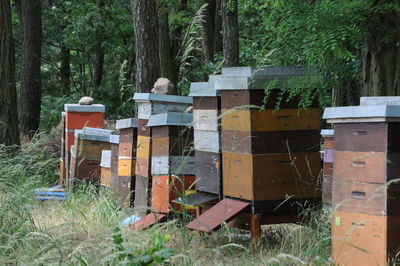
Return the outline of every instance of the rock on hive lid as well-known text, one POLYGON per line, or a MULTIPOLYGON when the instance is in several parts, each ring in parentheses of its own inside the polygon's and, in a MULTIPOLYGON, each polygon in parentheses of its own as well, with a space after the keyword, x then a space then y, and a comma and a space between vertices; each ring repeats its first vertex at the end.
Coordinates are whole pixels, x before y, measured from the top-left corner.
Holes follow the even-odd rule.
POLYGON ((161 126, 191 126, 193 118, 193 114, 189 113, 167 112, 169 113, 164 113, 151 116, 147 124, 148 127, 161 126))
POLYGON ((116 129, 134 128, 137 128, 138 126, 138 119, 136 118, 129 118, 127 119, 117 120, 116 123, 116 129))

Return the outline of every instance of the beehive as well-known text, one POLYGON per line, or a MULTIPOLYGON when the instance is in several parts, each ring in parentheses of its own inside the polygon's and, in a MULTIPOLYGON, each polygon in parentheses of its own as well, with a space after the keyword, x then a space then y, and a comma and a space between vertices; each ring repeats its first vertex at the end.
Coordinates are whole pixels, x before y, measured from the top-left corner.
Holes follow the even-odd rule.
POLYGON ((138 121, 138 128, 136 160, 135 172, 136 176, 135 195, 134 205, 137 207, 147 208, 149 205, 149 197, 151 190, 151 128, 147 126, 148 121, 152 115, 168 112, 184 112, 193 102, 191 97, 178 96, 172 95, 163 95, 148 93, 135 93, 134 98, 133 98, 136 104, 138 121))
POLYGON ((193 115, 194 140, 196 175, 196 190, 200 192, 211 193, 222 197, 222 157, 221 150, 220 121, 221 101, 219 92, 215 90, 215 80, 220 76, 210 76, 209 82, 197 82, 191 83, 190 94, 194 100, 193 115))
POLYGON ((399 175, 400 163, 399 142, 398 138, 400 131, 400 97, 361 97, 361 106, 327 108, 324 113, 324 118, 335 125, 335 135, 334 142, 335 148, 333 168, 333 199, 334 216, 332 224, 332 246, 333 258, 338 265, 343 265, 351 262, 355 265, 386 265, 387 261, 393 258, 394 253, 400 245, 400 241, 397 236, 400 218, 400 186, 396 180, 399 175), (361 248, 362 252, 356 249, 361 248))
POLYGON ((100 165, 101 167, 101 173, 100 184, 104 187, 111 187, 111 150, 102 150, 101 161, 100 165))
POLYGON ((85 128, 82 130, 75 130, 75 143, 71 151, 71 158, 69 179, 82 179, 89 180, 93 182, 100 181, 100 177, 101 171, 100 166, 102 150, 110 150, 111 146, 110 141, 110 137, 112 133, 112 130, 99 129, 95 128, 85 128))
POLYGON ((245 67, 237 68, 223 68, 222 76, 215 80, 215 89, 221 91, 221 104, 222 108, 221 121, 221 138, 223 157, 223 192, 225 196, 250 201, 253 213, 271 213, 277 206, 282 211, 290 211, 280 205, 289 194, 293 201, 318 201, 321 195, 318 179, 321 169, 321 162, 319 152, 319 144, 320 112, 316 105, 309 109, 298 109, 298 99, 289 99, 287 95, 279 94, 277 90, 271 90, 269 97, 265 96, 264 89, 274 82, 275 88, 279 88, 290 79, 308 79, 308 74, 302 67, 271 67, 260 69, 245 67), (277 111, 278 98, 282 103, 277 111))
POLYGON ((185 194, 185 191, 190 189, 195 180, 194 176, 195 172, 194 159, 192 147, 193 137, 193 133, 191 129, 192 118, 192 114, 171 112, 156 115, 152 115, 147 125, 151 128, 152 136, 152 148, 151 152, 152 156, 151 164, 152 184, 152 209, 157 212, 168 213, 173 209, 177 211, 181 210, 179 204, 173 202, 173 200, 185 194))

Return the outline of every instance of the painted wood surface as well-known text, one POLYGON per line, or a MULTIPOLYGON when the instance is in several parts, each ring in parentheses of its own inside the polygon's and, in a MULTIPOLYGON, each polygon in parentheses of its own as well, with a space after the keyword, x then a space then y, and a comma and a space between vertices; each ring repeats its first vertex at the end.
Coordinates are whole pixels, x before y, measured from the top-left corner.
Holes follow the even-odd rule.
POLYGON ((220 110, 221 108, 221 103, 220 97, 193 97, 193 106, 194 110, 198 109, 207 110, 220 110))
POLYGON ((147 213, 149 210, 150 205, 151 187, 151 178, 137 175, 136 176, 135 192, 134 197, 135 195, 134 206, 135 208, 142 213, 147 213))
POLYGON ((259 110, 230 110, 224 109, 222 113, 222 130, 239 131, 250 131, 254 132, 261 131, 278 131, 301 130, 319 130, 320 126, 320 114, 319 109, 310 109, 306 110, 296 109, 282 109, 277 111, 271 110, 257 111, 259 110))
POLYGON ((66 129, 68 130, 77 129, 81 129, 84 127, 104 128, 104 113, 94 112, 66 112, 66 129))
POLYGON ((320 138, 318 130, 290 131, 268 132, 231 131, 222 130, 221 136, 222 144, 222 152, 229 152, 251 154, 264 154, 277 153, 300 152, 304 151, 313 152, 319 151, 320 147, 320 138))
POLYGON ((102 186, 106 187, 110 187, 111 185, 111 168, 109 168, 101 167, 101 175, 100 182, 102 186))
POLYGON ((136 145, 133 143, 120 143, 119 146, 119 156, 134 157, 136 156, 136 145))
POLYGON ((176 176, 152 176, 152 195, 151 199, 152 203, 152 209, 157 212, 164 213, 168 213, 173 210, 178 211, 182 211, 182 207, 181 204, 175 203, 172 201, 184 194, 186 190, 192 189, 193 191, 194 187, 193 184, 195 180, 195 176, 181 176, 177 177, 176 176))
POLYGON ((196 151, 195 155, 196 177, 196 190, 215 194, 219 195, 222 194, 222 153, 215 153, 200 151, 196 151))
POLYGON ((333 163, 325 163, 324 161, 323 166, 323 175, 326 176, 333 177, 333 163))
POLYGON ((76 147, 75 152, 76 156, 80 158, 95 159, 95 160, 100 159, 101 159, 102 150, 110 150, 111 146, 111 143, 107 142, 96 141, 88 140, 83 140, 77 139, 75 140, 75 144, 74 146, 76 147))
POLYGON ((202 151, 215 152, 217 153, 221 151, 220 146, 220 136, 218 131, 194 131, 194 147, 196 151, 202 151))
POLYGON ((133 230, 142 230, 150 227, 153 225, 163 221, 163 220, 167 218, 167 216, 163 214, 149 213, 151 214, 148 214, 144 217, 130 226, 129 228, 133 230))
POLYGON ((332 216, 332 255, 333 259, 337 265, 352 265, 356 266, 373 265, 387 265, 388 258, 394 257, 396 249, 400 246, 400 238, 396 237, 400 234, 400 217, 390 217, 370 215, 351 212, 343 212, 335 211, 332 216))
POLYGON ((125 129, 120 129, 120 143, 136 143, 138 131, 137 132, 137 128, 123 128, 125 129))
POLYGON ((193 112, 193 126, 194 130, 218 131, 219 129, 219 121, 218 117, 219 115, 217 110, 196 110, 196 108, 193 112))
POLYGON ((335 140, 336 150, 341 151, 364 151, 387 152, 400 152, 400 123, 358 123, 354 124, 337 124, 335 127, 335 140))
POLYGON ((137 158, 148 159, 151 157, 151 138, 149 137, 142 136, 138 136, 136 152, 136 156, 137 158))
POLYGON ((135 169, 136 161, 133 159, 119 159, 118 162, 118 175, 121 176, 134 176, 135 174, 135 169))
POLYGON ((301 198, 317 197, 321 195, 321 189, 318 181, 318 177, 321 170, 321 162, 319 153, 315 152, 313 153, 272 154, 268 155, 253 155, 230 153, 223 153, 223 189, 224 195, 248 200, 272 200, 285 198, 286 195, 293 195, 294 197, 301 198))
POLYGON ((151 137, 151 128, 149 127, 147 127, 148 119, 139 119, 138 122, 138 135, 143 136, 151 137))
POLYGON ((334 149, 334 138, 330 137, 326 138, 324 138, 324 148, 327 149, 334 149))
POLYGON ((135 178, 136 177, 128 176, 118 176, 116 179, 112 180, 111 184, 112 194, 113 198, 117 200, 118 204, 119 207, 124 208, 129 208, 131 205, 131 200, 132 202, 134 198, 135 178))
POLYGON ((388 181, 399 178, 400 174, 400 153, 372 152, 358 152, 336 151, 333 166, 333 175, 336 180, 377 183, 385 183, 388 181))
POLYGON ((333 149, 325 149, 324 152, 324 157, 323 159, 325 163, 333 163, 334 161, 334 156, 335 150, 333 149))
POLYGON ((396 184, 389 185, 385 184, 363 183, 355 182, 339 181, 333 180, 333 208, 338 211, 355 212, 381 216, 387 216, 398 215, 400 212, 400 186, 396 184))
POLYGON ((182 140, 177 138, 153 138, 152 141, 152 156, 157 156, 155 157, 164 156, 178 156, 185 155, 189 152, 186 149, 186 144, 181 142, 183 141, 182 140))
POLYGON ((195 163, 194 156, 163 156, 157 157, 153 156, 151 165, 152 169, 151 171, 152 175, 171 175, 169 174, 195 175, 195 163))
POLYGON ((331 207, 332 207, 332 193, 333 189, 332 184, 333 179, 332 176, 323 176, 322 191, 322 202, 327 205, 331 207))
POLYGON ((135 174, 140 176, 147 177, 151 177, 151 160, 147 159, 140 158, 136 158, 136 161, 135 174))
POLYGON ((141 119, 150 119, 151 115, 162 114, 162 113, 173 112, 179 112, 183 113, 191 104, 168 103, 160 102, 137 102, 138 110, 138 118, 141 119))

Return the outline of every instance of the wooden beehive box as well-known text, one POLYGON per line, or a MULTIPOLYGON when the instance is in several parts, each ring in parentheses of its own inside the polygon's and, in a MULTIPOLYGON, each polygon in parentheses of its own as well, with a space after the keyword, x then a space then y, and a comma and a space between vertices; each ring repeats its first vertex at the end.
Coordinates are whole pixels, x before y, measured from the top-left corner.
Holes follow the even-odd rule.
POLYGON ((330 129, 321 130, 321 135, 323 139, 324 148, 323 155, 323 170, 322 199, 323 203, 327 206, 332 207, 332 191, 333 171, 334 151, 335 153, 334 144, 334 130, 330 129))
POLYGON ((152 207, 156 212, 169 213, 171 209, 181 211, 179 204, 171 202, 175 199, 185 194, 185 190, 191 189, 194 190, 193 184, 195 180, 194 173, 195 175, 194 159, 192 146, 193 138, 193 133, 191 129, 192 118, 192 114, 184 113, 171 112, 163 114, 152 115, 147 125, 152 128, 152 164, 152 195, 152 207))
POLYGON ((308 79, 307 72, 301 67, 287 67, 255 69, 246 67, 238 68, 223 68, 222 76, 215 81, 215 88, 221 91, 221 104, 222 108, 221 121, 221 138, 223 157, 223 191, 225 196, 251 201, 253 213, 271 213, 289 195, 296 201, 318 201, 321 195, 319 176, 321 169, 321 161, 319 151, 320 135, 320 112, 315 103, 309 110, 298 109, 298 99, 290 99, 284 94, 279 94, 276 90, 272 90, 267 99, 264 94, 264 89, 274 80, 275 88, 279 88, 290 79, 308 79), (281 101, 280 109, 276 109, 278 101, 281 101))

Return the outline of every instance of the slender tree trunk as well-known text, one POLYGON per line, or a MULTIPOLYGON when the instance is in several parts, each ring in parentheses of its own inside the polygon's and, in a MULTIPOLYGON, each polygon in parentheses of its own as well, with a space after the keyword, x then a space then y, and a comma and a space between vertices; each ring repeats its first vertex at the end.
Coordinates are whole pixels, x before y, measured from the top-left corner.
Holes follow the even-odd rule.
POLYGON ((0 144, 11 145, 20 145, 18 124, 17 101, 17 97, 15 79, 15 63, 14 44, 11 17, 10 0, 2 0, 0 3, 0 144))
POLYGON ((41 15, 41 0, 21 0, 22 14, 23 44, 22 66, 21 73, 21 83, 20 106, 19 113, 21 132, 23 134, 31 136, 38 130, 40 119, 41 95, 41 75, 40 71, 41 61, 42 24, 41 15))
POLYGON ((214 50, 214 54, 218 53, 223 51, 222 46, 222 18, 221 14, 222 12, 221 7, 222 3, 220 2, 223 0, 216 0, 215 18, 214 41, 214 46, 213 44, 214 50))
POLYGON ((222 17, 223 39, 223 53, 224 61, 223 66, 228 67, 239 66, 239 36, 238 13, 238 4, 237 0, 222 0, 222 17))
POLYGON ((159 18, 159 48, 160 66, 160 70, 161 76, 167 78, 174 83, 175 81, 174 75, 172 58, 170 48, 169 27, 168 16, 168 12, 165 7, 165 6, 161 5, 158 10, 159 18))
POLYGON ((98 0, 96 1, 97 13, 97 22, 96 37, 97 41, 95 45, 95 53, 94 58, 93 71, 92 82, 95 87, 99 87, 101 84, 103 76, 104 70, 104 61, 105 55, 103 47, 104 36, 103 19, 102 14, 102 10, 104 7, 104 0, 98 0))
POLYGON ((214 52, 215 52, 214 48, 215 26, 216 0, 206 0, 207 7, 206 8, 204 14, 202 25, 201 36, 202 34, 202 41, 203 55, 205 62, 213 62, 214 60, 214 52))
MULTIPOLYGON (((364 40, 364 49, 362 55, 362 90, 361 95, 366 96, 391 96, 400 95, 400 16, 396 11, 392 11, 385 14, 377 14, 369 19, 369 33, 364 40)), ((375 1, 375 5, 383 5, 394 1, 375 1)))
POLYGON ((65 46, 66 45, 61 44, 61 49, 60 53, 61 59, 60 76, 62 87, 62 94, 65 95, 69 95, 70 93, 70 75, 71 71, 70 64, 70 49, 65 46))
POLYGON ((158 29, 158 18, 156 0, 132 0, 132 6, 134 27, 136 46, 136 90, 139 92, 150 92, 155 82, 160 76, 159 48, 158 29))

